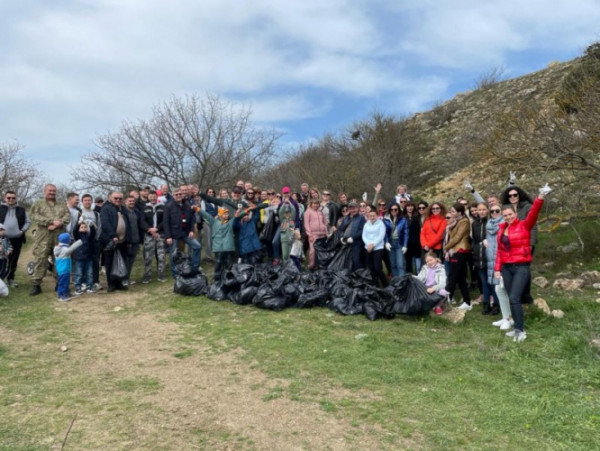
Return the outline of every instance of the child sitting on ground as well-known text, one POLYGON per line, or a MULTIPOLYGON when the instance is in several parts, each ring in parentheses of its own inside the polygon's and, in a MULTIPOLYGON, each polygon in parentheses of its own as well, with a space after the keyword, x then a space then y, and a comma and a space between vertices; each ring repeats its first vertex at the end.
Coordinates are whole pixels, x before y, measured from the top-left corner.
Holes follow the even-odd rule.
POLYGON ((434 310, 435 314, 440 315, 442 314, 442 306, 444 299, 448 296, 448 292, 445 290, 446 282, 446 272, 440 260, 433 250, 429 250, 425 256, 425 262, 416 278, 426 285, 428 294, 437 294, 442 298, 439 303, 435 306, 434 310))
POLYGON ((70 292, 69 288, 72 269, 71 254, 82 245, 82 241, 78 240, 69 246, 70 241, 70 237, 69 233, 61 233, 58 238, 58 245, 54 247, 55 265, 58 277, 57 292, 58 300, 65 302, 71 300, 74 296, 70 292))

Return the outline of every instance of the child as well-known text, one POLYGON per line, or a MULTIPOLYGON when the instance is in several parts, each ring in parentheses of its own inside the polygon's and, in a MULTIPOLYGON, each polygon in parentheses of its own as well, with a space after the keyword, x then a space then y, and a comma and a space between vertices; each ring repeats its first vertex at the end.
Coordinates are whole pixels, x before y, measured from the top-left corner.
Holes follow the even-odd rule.
POLYGON ((290 252, 289 258, 293 261, 297 268, 301 271, 301 260, 303 256, 303 244, 301 236, 301 233, 299 229, 294 229, 293 234, 294 238, 290 252))
POLYGON ((87 221, 79 224, 73 233, 75 239, 81 240, 82 244, 73 254, 75 262, 75 295, 81 295, 87 290, 88 293, 97 293, 93 286, 93 280, 92 269, 95 246, 95 237, 96 231, 93 221, 87 221))
POLYGON ((58 245, 54 247, 55 264, 58 277, 57 292, 58 300, 65 302, 71 300, 74 296, 69 292, 70 277, 72 269, 71 254, 82 245, 82 241, 79 239, 70 246, 69 247, 70 237, 69 233, 61 233, 58 238, 58 245))
POLYGON ((417 279, 424 283, 429 294, 435 293, 442 297, 439 303, 435 306, 434 311, 436 315, 442 315, 442 310, 441 306, 448 293, 445 289, 446 283, 446 273, 443 265, 435 252, 431 250, 425 254, 425 264, 421 269, 417 276, 417 279))
POLYGON ((0 222, 0 279, 4 279, 8 272, 8 258, 12 251, 12 247, 8 238, 5 237, 5 229, 4 225, 0 222))

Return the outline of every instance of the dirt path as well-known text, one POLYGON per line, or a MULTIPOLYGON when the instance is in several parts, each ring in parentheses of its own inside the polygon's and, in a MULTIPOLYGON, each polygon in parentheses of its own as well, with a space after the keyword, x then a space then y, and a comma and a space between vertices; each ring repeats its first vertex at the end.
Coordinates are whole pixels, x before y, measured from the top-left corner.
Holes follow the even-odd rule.
MULTIPOLYGON (((379 435, 366 428, 353 426, 346 420, 324 411, 315 403, 291 401, 284 396, 268 400, 268 394, 276 387, 286 388, 287 381, 270 379, 240 359, 241 351, 215 354, 202 346, 202 338, 191 347, 197 348, 183 359, 174 356, 184 348, 179 339, 184 331, 181 326, 164 320, 159 314, 135 314, 137 302, 143 302, 143 296, 134 292, 109 296, 101 293, 92 299, 83 297, 59 308, 68 309, 78 325, 80 342, 69 347, 73 358, 81 361, 82 370, 94 377, 108 375, 134 381, 159 380, 158 389, 135 395, 146 408, 134 410, 128 417, 127 426, 137 429, 127 436, 141 439, 119 444, 125 449, 147 448, 149 439, 157 448, 180 449, 325 449, 336 450, 359 449, 380 449, 379 435)), ((103 432, 93 417, 78 419, 75 429, 94 444, 111 443, 113 432, 103 432)))

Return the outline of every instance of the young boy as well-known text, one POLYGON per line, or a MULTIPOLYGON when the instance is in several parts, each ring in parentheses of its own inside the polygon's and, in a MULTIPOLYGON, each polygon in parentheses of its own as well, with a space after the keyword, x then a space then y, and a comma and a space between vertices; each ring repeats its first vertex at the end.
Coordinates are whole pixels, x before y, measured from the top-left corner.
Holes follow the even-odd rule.
POLYGON ((56 264, 56 270, 58 275, 57 292, 58 300, 65 302, 70 300, 74 297, 70 292, 69 287, 70 281, 70 277, 72 269, 71 254, 82 245, 82 241, 79 239, 69 246, 70 241, 70 237, 69 233, 61 233, 58 238, 58 244, 54 249, 54 253, 56 264))
POLYGON ((92 270, 95 253, 95 227, 93 221, 87 221, 79 224, 77 228, 73 231, 74 238, 82 241, 82 246, 77 249, 72 256, 75 263, 75 295, 81 295, 87 290, 88 293, 96 293, 93 283, 93 277, 92 270))

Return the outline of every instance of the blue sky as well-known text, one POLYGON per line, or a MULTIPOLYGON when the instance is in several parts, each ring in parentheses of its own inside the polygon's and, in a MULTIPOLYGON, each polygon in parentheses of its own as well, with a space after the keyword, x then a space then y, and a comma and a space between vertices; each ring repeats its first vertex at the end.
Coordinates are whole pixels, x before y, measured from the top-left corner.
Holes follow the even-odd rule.
POLYGON ((340 130, 376 111, 400 116, 421 111, 472 87, 478 76, 502 65, 508 78, 543 69, 551 61, 564 61, 580 55, 587 45, 600 39, 600 2, 590 0, 520 1, 430 0, 412 1, 312 0, 292 1, 256 0, 64 0, 56 1, 26 0, 19 2, 1 0, 0 5, 0 142, 17 141, 26 147, 25 153, 54 181, 68 184, 71 168, 93 149, 92 139, 99 134, 117 130, 121 122, 150 117, 153 106, 175 95, 214 93, 224 99, 252 106, 254 122, 284 131, 280 144, 289 148, 340 130))

